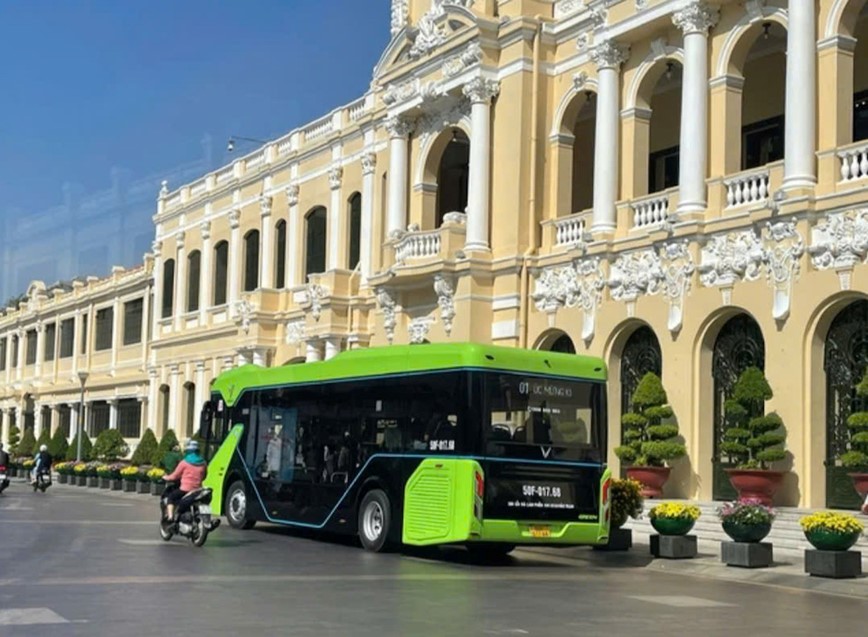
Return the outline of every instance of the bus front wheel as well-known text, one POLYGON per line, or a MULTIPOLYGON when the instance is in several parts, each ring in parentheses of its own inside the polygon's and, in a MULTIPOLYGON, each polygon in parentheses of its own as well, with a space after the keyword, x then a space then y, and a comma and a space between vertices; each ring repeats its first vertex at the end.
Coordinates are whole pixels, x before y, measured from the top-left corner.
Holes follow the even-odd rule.
POLYGON ((245 487, 242 481, 238 480, 231 485, 227 493, 225 505, 225 513, 230 526, 237 529, 247 530, 252 528, 255 524, 255 520, 249 519, 248 501, 245 487))
POLYGON ((392 520, 391 504, 387 495, 383 490, 375 489, 366 493, 359 507, 358 516, 358 522, 359 536, 364 549, 374 552, 379 552, 385 550, 392 520))

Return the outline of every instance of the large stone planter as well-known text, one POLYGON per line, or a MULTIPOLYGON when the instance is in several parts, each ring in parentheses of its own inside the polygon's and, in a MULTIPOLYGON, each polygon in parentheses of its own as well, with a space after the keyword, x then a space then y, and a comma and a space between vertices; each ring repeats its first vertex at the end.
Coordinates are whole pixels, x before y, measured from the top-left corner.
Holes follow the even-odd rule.
POLYGON ((78 475, 76 477, 75 475, 76 485, 82 487, 83 487, 87 486, 87 482, 88 478, 86 476, 78 475))
POLYGON ((733 487, 738 493, 739 501, 750 500, 756 500, 767 506, 771 506, 774 496, 780 487, 784 473, 779 471, 736 469, 725 469, 733 487))
POLYGON ((150 493, 154 496, 161 496, 165 489, 165 482, 161 481, 157 482, 151 482, 151 489, 150 493))
POLYGON ((630 467, 625 471, 628 478, 636 480, 642 484, 641 495, 646 498, 657 498, 662 496, 662 489, 669 477, 671 471, 669 467, 630 467))
POLYGON ((123 483, 119 478, 115 478, 110 480, 110 490, 114 491, 118 491, 122 490, 123 483))
POLYGON ((59 484, 68 484, 69 480, 69 475, 67 474, 58 474, 58 475, 57 479, 59 484))
POLYGON ((110 487, 110 478, 99 477, 99 488, 104 489, 109 489, 110 487))
POLYGON ((861 551, 847 551, 805 550, 805 572, 810 575, 835 579, 854 578, 861 575, 861 551))
POLYGON ((721 561, 730 566, 746 568, 760 568, 772 566, 773 558, 773 547, 771 543, 764 543, 758 542, 721 542, 721 561))
POLYGON ((124 480, 123 483, 123 492, 128 493, 135 493, 136 489, 137 481, 128 481, 124 480))
POLYGON ((725 533, 736 543, 757 543, 764 539, 770 532, 772 523, 751 525, 722 521, 722 527, 725 533))
POLYGON ((688 559, 696 557, 697 553, 697 537, 694 535, 659 535, 655 534, 650 536, 650 551, 652 555, 657 558, 674 559, 688 559))
POLYGON ((150 494, 150 490, 151 482, 149 481, 136 481, 136 493, 141 494, 150 494))
POLYGON ((86 480, 86 486, 92 488, 98 488, 99 486, 99 478, 94 476, 89 476, 86 480))

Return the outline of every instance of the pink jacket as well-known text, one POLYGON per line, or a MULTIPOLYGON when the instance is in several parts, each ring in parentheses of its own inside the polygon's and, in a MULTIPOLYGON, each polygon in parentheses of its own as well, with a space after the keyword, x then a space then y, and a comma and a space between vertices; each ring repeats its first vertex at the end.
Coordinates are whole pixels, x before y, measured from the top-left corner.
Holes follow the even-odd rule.
POLYGON ((189 492, 198 489, 202 487, 202 483, 207 475, 207 464, 196 465, 189 463, 186 460, 182 460, 170 475, 165 476, 165 481, 176 481, 180 479, 180 491, 189 492))

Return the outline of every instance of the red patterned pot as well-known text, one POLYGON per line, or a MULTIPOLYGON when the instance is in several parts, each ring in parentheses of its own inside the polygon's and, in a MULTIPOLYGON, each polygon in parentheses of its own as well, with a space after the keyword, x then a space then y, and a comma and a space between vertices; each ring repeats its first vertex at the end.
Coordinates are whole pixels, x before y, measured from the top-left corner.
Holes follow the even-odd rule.
POLYGON ((868 473, 850 473, 846 474, 853 480, 855 490, 859 493, 860 497, 864 500, 868 494, 868 473))
POLYGON ((785 472, 766 470, 725 469, 733 487, 738 493, 739 501, 754 500, 771 507, 774 496, 781 484, 785 472))
POLYGON ((648 466, 646 467, 629 467, 626 472, 628 478, 638 481, 642 484, 641 495, 646 498, 656 498, 662 496, 662 489, 669 477, 671 469, 668 467, 656 467, 648 466))

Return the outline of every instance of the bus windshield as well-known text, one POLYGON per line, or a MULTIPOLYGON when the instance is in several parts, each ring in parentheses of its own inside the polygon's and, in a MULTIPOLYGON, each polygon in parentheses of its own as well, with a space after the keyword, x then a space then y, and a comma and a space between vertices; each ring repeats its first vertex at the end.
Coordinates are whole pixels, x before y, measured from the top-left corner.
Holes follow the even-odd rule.
POLYGON ((486 373, 484 381, 484 415, 486 419, 486 455, 522 459, 602 462, 605 440, 604 386, 600 383, 559 378, 503 373, 486 373))

